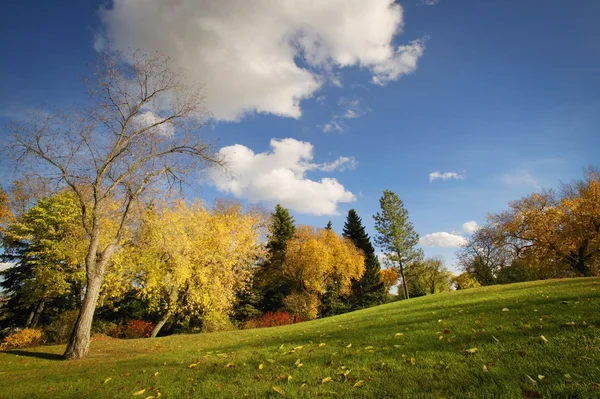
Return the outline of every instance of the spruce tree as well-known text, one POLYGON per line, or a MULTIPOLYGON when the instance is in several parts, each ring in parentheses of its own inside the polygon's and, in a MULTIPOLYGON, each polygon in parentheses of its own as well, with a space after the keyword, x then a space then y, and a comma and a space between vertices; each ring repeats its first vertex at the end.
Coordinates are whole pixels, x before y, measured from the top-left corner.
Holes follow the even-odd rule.
POLYGON ((325 229, 330 230, 332 230, 332 224, 331 220, 329 220, 325 228, 325 229))
POLYGON ((284 307, 283 299, 292 291, 292 282, 284 276, 283 270, 283 266, 287 241, 293 236, 295 229, 294 220, 287 209, 277 204, 274 211, 271 215, 269 230, 269 237, 267 245, 267 250, 269 255, 268 259, 261 267, 257 275, 255 287, 259 290, 262 298, 259 307, 262 312, 271 312, 276 311, 284 307))
POLYGON ((343 235, 348 238, 360 249, 364 252, 365 258, 365 272, 361 279, 353 282, 352 291, 349 300, 349 304, 352 310, 369 307, 383 303, 385 298, 385 288, 380 276, 380 265, 369 237, 365 230, 360 218, 354 209, 350 209, 343 230, 343 235))

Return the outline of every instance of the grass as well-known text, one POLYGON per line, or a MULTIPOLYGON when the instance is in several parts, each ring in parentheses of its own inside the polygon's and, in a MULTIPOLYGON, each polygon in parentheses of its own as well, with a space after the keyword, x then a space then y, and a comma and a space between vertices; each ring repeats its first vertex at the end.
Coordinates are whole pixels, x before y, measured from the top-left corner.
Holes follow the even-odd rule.
POLYGON ((63 346, 48 346, 0 354, 0 398, 7 398, 134 398, 145 398, 161 394, 161 398, 264 398, 285 396, 295 398, 333 397, 416 398, 600 398, 600 278, 587 278, 524 283, 467 290, 412 299, 321 320, 274 328, 134 340, 107 340, 93 343, 89 358, 77 361, 60 361, 63 346))

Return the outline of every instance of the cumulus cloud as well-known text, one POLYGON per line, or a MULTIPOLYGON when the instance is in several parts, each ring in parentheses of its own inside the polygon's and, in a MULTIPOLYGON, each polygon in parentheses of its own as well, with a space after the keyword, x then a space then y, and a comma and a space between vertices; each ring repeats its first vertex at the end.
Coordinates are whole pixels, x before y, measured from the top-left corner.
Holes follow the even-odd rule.
POLYGON ((472 233, 476 232, 479 228, 479 227, 476 221, 467 221, 469 222, 465 222, 462 226, 463 230, 464 231, 468 233, 472 233))
POLYGON ((324 1, 272 0, 223 0, 217 1, 195 0, 113 0, 111 8, 101 9, 99 13, 102 25, 95 44, 97 51, 106 47, 121 50, 140 48, 146 51, 161 50, 188 71, 193 81, 207 84, 207 106, 218 120, 236 120, 250 111, 297 118, 301 116, 300 101, 310 97, 326 82, 340 84, 340 70, 346 67, 357 66, 370 70, 373 84, 383 85, 415 70, 424 50, 423 40, 416 40, 397 46, 394 41, 404 24, 402 7, 393 0, 330 0, 324 1))
POLYGON ((220 191, 230 193, 239 198, 245 198, 252 202, 266 201, 272 203, 279 203, 300 213, 319 215, 336 215, 339 203, 353 202, 356 197, 334 178, 323 178, 318 181, 309 179, 305 174, 310 171, 332 172, 355 168, 355 159, 348 157, 341 157, 331 163, 313 163, 313 144, 286 137, 282 140, 271 139, 270 143, 271 151, 256 153, 246 146, 238 144, 222 148, 219 152, 228 162, 228 172, 224 172, 221 168, 212 169, 209 173, 213 184, 220 191))
POLYGON ((346 127, 344 120, 355 119, 363 115, 367 112, 360 107, 360 99, 350 99, 342 96, 338 101, 337 104, 340 109, 340 111, 332 116, 329 122, 322 126, 322 130, 326 133, 331 132, 341 132, 345 131, 346 127))
POLYGON ((462 245, 466 244, 467 240, 462 236, 456 234, 452 234, 447 232, 437 232, 428 234, 420 238, 419 243, 420 245, 428 247, 458 247, 462 245))
POLYGON ((151 111, 146 111, 134 117, 133 123, 135 124, 137 128, 142 129, 150 127, 156 125, 155 127, 150 129, 150 131, 156 131, 158 134, 170 137, 174 135, 175 131, 174 127, 171 123, 167 122, 157 114, 151 111))
POLYGON ((462 175, 456 172, 446 172, 442 173, 438 171, 429 174, 429 181, 431 182, 435 180, 440 179, 445 181, 451 179, 464 179, 464 175, 462 175))

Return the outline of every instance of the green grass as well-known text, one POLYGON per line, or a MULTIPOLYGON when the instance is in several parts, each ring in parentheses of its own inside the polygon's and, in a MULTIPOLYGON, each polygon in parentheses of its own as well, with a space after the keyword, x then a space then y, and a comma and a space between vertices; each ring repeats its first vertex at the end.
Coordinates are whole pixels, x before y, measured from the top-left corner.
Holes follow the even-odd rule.
POLYGON ((600 398, 600 278, 588 278, 525 283, 468 290, 418 298, 315 321, 274 328, 136 340, 112 340, 93 343, 89 357, 79 361, 59 361, 63 346, 48 346, 0 354, 0 398, 66 397, 131 398, 133 393, 146 389, 138 398, 161 394, 161 398, 282 397, 272 387, 280 387, 287 397, 463 398, 515 398, 532 397, 561 398, 600 398), (476 353, 464 352, 477 347, 476 353))

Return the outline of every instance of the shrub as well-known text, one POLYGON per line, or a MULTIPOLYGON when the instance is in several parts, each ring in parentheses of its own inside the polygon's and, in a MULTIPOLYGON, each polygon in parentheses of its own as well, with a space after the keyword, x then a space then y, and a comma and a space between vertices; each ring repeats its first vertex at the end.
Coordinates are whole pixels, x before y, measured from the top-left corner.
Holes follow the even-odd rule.
POLYGON ((271 327, 284 325, 291 324, 298 322, 304 321, 304 319, 298 316, 295 316, 290 313, 282 311, 277 311, 275 312, 268 312, 258 318, 250 320, 244 324, 244 328, 254 328, 271 327))
POLYGON ((27 328, 11 334, 5 338, 3 343, 0 346, 0 351, 3 351, 12 349, 25 348, 37 346, 41 345, 43 342, 43 334, 41 330, 35 329, 31 329, 27 328))
POLYGON ((109 336, 117 338, 121 334, 122 330, 115 322, 94 319, 92 326, 92 334, 100 334, 109 336))
POLYGON ((123 338, 140 338, 149 337, 153 328, 154 328, 154 323, 142 320, 133 320, 128 323, 123 331, 123 338))
POLYGON ((49 325, 44 328, 44 332, 45 342, 59 344, 63 344, 67 342, 71 334, 79 313, 80 311, 72 310, 70 311, 66 311, 62 313, 49 325))

